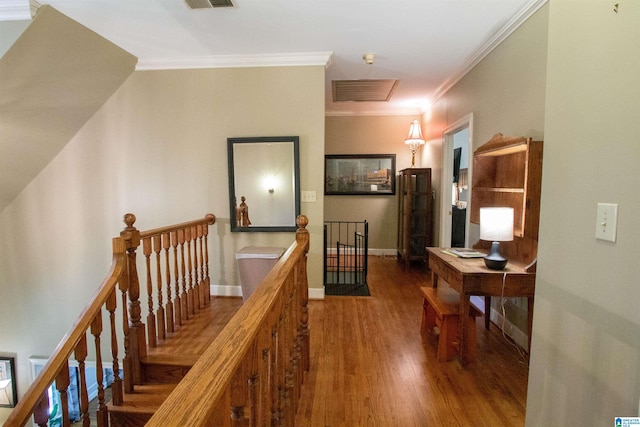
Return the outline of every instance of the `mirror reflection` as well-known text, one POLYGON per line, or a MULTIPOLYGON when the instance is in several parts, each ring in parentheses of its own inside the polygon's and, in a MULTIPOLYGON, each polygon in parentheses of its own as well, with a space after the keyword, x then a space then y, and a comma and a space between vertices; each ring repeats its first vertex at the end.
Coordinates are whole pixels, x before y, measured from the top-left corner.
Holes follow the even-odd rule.
POLYGON ((268 137, 228 138, 229 189, 230 205, 231 231, 253 232, 258 231, 296 231, 295 220, 300 213, 298 136, 289 137, 268 137))

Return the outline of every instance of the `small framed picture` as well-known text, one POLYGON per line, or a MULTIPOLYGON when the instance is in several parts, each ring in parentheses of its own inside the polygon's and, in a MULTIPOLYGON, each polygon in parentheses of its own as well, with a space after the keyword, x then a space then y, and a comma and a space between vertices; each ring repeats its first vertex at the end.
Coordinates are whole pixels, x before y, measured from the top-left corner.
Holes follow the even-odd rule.
POLYGON ((0 356, 0 407, 15 407, 17 400, 17 391, 14 358, 12 357, 4 357, 0 356))
POLYGON ((395 195, 395 154, 383 154, 381 155, 325 155, 325 195, 395 195))

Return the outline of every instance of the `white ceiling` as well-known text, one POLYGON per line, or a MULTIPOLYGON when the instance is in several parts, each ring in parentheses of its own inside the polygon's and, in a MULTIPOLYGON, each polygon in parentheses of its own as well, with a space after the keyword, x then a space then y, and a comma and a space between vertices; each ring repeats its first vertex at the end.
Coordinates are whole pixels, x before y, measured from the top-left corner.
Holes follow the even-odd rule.
MULTIPOLYGON (((547 0, 399 0, 394 2, 377 0, 234 0, 235 7, 192 10, 188 9, 184 0, 42 0, 40 4, 48 4, 139 58, 138 69, 239 66, 326 64, 326 112, 331 115, 352 114, 417 114, 427 110, 430 102, 444 91, 525 19, 547 0), (335 79, 390 79, 400 80, 389 102, 332 102, 331 81, 335 79), (368 66, 362 58, 365 53, 375 53, 374 63, 368 66)), ((29 10, 29 0, 0 0, 0 17, 16 10, 29 10)))

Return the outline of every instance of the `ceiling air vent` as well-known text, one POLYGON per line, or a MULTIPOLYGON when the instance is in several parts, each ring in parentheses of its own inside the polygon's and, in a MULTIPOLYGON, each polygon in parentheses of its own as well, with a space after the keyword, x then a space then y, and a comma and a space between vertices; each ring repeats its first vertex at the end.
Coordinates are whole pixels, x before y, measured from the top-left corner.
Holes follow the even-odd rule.
POLYGON ((232 7, 234 6, 231 0, 185 0, 187 5, 191 9, 198 9, 220 7, 232 7))
POLYGON ((336 80, 332 81, 333 91, 333 102, 382 102, 389 101, 393 91, 398 83, 398 79, 367 79, 365 80, 336 80))

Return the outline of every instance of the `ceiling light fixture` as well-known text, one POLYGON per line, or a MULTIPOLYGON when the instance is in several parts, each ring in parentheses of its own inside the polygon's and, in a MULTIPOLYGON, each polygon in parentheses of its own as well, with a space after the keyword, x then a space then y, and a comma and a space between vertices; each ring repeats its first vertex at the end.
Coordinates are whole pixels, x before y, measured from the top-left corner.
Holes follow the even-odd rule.
POLYGON ((409 133, 407 139, 405 139, 405 143, 409 146, 412 154, 412 158, 411 167, 413 167, 415 163, 415 155, 417 151, 420 146, 425 144, 425 141, 422 136, 420 123, 418 120, 414 120, 410 126, 409 133))

